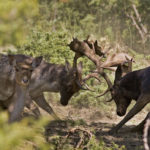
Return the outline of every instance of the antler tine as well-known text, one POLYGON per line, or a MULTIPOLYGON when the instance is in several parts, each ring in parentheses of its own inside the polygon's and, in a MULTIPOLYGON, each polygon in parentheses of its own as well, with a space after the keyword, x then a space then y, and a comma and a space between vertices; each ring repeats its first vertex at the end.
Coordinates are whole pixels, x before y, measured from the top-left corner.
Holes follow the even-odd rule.
POLYGON ((82 56, 80 54, 76 52, 73 60, 73 68, 77 68, 77 59, 82 56))
POLYGON ((104 55, 108 53, 111 49, 111 46, 109 46, 104 52, 103 50, 104 55))
POLYGON ((103 67, 101 68, 106 69, 112 71, 116 71, 116 69, 112 67, 103 67))
POLYGON ((89 87, 86 83, 83 83, 82 85, 78 82, 80 81, 76 81, 76 82, 80 88, 80 89, 84 90, 88 90, 93 92, 95 91, 90 88, 89 87), (83 85, 86 87, 85 89, 83 86, 83 85))
POLYGON ((92 90, 85 82, 84 85, 86 88, 86 90, 88 90, 92 92, 94 92, 94 90, 92 90))
POLYGON ((132 70, 132 66, 133 58, 130 59, 126 56, 125 56, 127 60, 128 64, 128 71, 131 72, 132 70))
POLYGON ((107 102, 111 102, 113 100, 113 96, 112 98, 106 101, 107 102))
POLYGON ((132 59, 128 62, 128 66, 130 67, 128 67, 130 72, 132 71, 132 59))
POLYGON ((96 78, 100 83, 101 81, 99 77, 98 73, 94 73, 96 72, 92 73, 91 73, 86 76, 83 80, 83 82, 84 82, 89 79, 92 78, 96 78))
POLYGON ((105 80, 107 84, 109 89, 112 89, 113 86, 110 80, 107 75, 103 70, 102 72, 99 73, 103 76, 103 77, 105 80))
POLYGON ((97 98, 102 96, 106 94, 111 90, 109 88, 101 94, 95 97, 97 98))
MULTIPOLYGON (((79 41, 77 42, 73 41, 75 42, 71 44, 74 44, 74 46, 70 47, 72 51, 77 52, 75 53, 80 53, 85 56, 87 57, 96 65, 97 73, 103 76, 103 77, 106 81, 108 85, 108 86, 111 90, 112 87, 112 84, 110 80, 106 74, 105 73, 103 69, 102 67, 101 69, 101 57, 95 54, 96 53, 92 50, 91 49, 88 45, 88 44, 82 41, 77 40, 79 41), (77 47, 78 48, 75 48, 75 44, 77 47)), ((76 61, 78 57, 76 56, 77 58, 74 59, 74 64, 76 64, 76 61)))

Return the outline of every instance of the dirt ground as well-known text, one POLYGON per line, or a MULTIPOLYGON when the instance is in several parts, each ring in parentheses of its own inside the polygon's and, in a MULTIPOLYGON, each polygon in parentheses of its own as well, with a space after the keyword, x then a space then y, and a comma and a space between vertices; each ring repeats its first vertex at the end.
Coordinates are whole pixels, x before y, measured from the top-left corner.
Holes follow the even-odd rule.
MULTIPOLYGON (((65 139, 68 134, 68 132, 74 128, 78 128, 84 129, 92 133, 96 137, 97 141, 101 141, 99 140, 101 139, 105 142, 106 146, 111 147, 115 144, 112 143, 118 144, 120 148, 123 144, 125 146, 127 150, 144 150, 143 146, 142 135, 141 133, 137 133, 129 132, 128 130, 132 128, 136 125, 143 120, 147 113, 145 110, 144 110, 138 114, 122 127, 117 134, 111 135, 108 132, 111 128, 117 124, 124 117, 118 117, 115 113, 114 111, 110 112, 111 116, 103 113, 97 108, 75 108, 70 105, 66 107, 64 107, 60 105, 52 104, 53 109, 62 120, 60 121, 54 121, 49 124, 46 128, 46 130, 45 134, 47 138, 48 142, 53 136, 59 136, 65 139)), ((78 142, 79 138, 79 137, 75 139, 74 138, 71 144, 75 146, 78 142), (76 144, 75 143, 76 140, 76 144)), ((48 115, 46 113, 42 111, 43 116, 44 115, 48 115)))

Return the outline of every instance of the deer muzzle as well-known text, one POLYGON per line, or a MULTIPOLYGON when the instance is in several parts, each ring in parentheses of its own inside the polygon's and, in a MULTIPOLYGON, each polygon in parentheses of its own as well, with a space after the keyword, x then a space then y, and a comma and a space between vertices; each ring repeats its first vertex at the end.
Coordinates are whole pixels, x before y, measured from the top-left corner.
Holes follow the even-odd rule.
POLYGON ((22 79, 22 80, 24 84, 28 84, 29 80, 26 76, 22 79))
POLYGON ((123 117, 126 113, 126 108, 122 107, 118 108, 117 109, 117 115, 121 117, 122 115, 123 117))

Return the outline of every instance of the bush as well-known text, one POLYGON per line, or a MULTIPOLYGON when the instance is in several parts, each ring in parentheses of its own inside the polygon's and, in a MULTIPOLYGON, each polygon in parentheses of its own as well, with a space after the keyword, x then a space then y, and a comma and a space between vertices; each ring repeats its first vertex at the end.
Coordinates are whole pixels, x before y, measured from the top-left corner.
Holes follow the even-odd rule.
POLYGON ((3 150, 25 150, 32 150, 36 148, 47 150, 49 150, 50 146, 50 145, 47 144, 44 137, 44 127, 48 121, 48 119, 44 118, 39 119, 41 120, 36 120, 36 121, 30 118, 23 119, 21 122, 10 124, 7 123, 7 115, 4 111, 0 116, 0 149, 3 150))

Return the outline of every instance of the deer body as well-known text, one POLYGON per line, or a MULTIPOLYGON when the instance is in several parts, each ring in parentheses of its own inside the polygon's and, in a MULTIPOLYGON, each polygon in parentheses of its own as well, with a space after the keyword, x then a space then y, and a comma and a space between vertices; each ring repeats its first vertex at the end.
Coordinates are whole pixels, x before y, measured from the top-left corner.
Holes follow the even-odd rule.
POLYGON ((52 92, 59 92, 60 90, 60 83, 59 79, 64 68, 63 66, 54 64, 49 64, 45 62, 41 62, 43 63, 36 69, 34 71, 32 75, 30 89, 30 94, 34 97, 35 94, 35 98, 38 93, 39 95, 43 93, 43 91, 52 92))
POLYGON ((38 66, 40 63, 42 58, 40 57, 35 59, 31 57, 23 55, 1 55, 0 62, 0 106, 3 108, 8 109, 9 115, 9 122, 13 122, 19 120, 20 116, 21 113, 24 107, 26 95, 28 91, 29 81, 30 83, 31 74, 34 68, 38 66))
POLYGON ((53 64, 42 61, 42 62, 39 67, 36 68, 33 73, 31 79, 31 83, 29 89, 29 95, 28 99, 32 99, 33 100, 42 108, 50 114, 57 118, 57 117, 51 107, 46 101, 44 97, 43 92, 59 92, 60 94, 60 101, 63 106, 67 105, 69 101, 73 94, 79 91, 81 87, 80 86, 78 83, 81 81, 81 73, 82 69, 81 62, 76 69, 69 66, 69 64, 63 65, 53 64))
POLYGON ((136 104, 135 105, 127 114, 122 121, 113 128, 110 132, 112 133, 116 132, 129 120, 146 106, 150 101, 150 78, 149 80, 150 72, 150 67, 148 67, 143 69, 135 71, 129 73, 119 80, 117 84, 114 84, 113 89, 111 93, 114 100, 116 104, 117 108, 117 114, 120 116, 124 116, 128 107, 131 102, 132 99, 136 100, 136 104))
POLYGON ((4 85, 2 86, 0 86, 0 100, 2 101, 6 100, 11 96, 12 96, 14 89, 15 74, 14 71, 15 71, 14 68, 11 67, 9 63, 8 57, 4 55, 1 56, 0 67, 0 85, 4 85))

